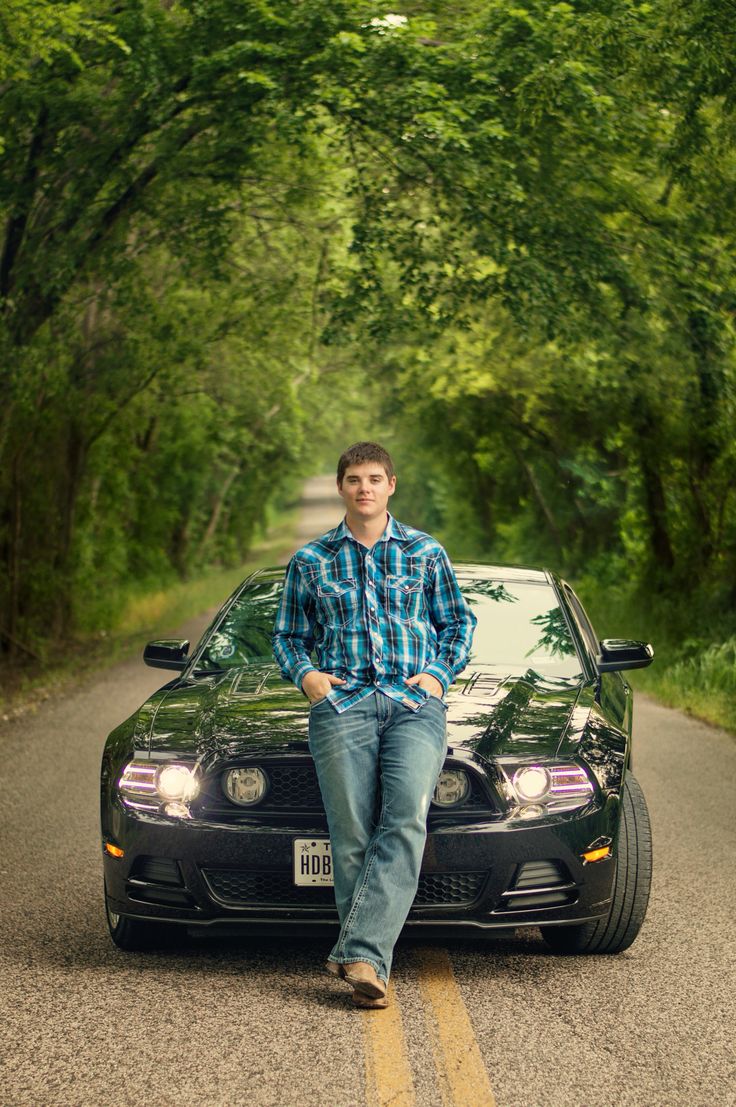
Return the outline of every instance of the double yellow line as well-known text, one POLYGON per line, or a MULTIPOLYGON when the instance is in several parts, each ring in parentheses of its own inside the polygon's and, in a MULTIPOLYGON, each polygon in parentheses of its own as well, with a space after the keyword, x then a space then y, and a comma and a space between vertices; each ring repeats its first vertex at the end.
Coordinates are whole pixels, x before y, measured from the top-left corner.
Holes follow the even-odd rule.
MULTIPOLYGON (((438 948, 423 947, 414 950, 419 966, 419 988, 426 1007, 436 1076, 444 1107, 495 1107, 495 1100, 469 1017, 446 951, 438 948)), ((400 1009, 391 977, 388 988, 390 1005, 386 1010, 364 1011, 366 1071, 366 1093, 368 1107, 416 1107, 414 1082, 408 1057, 400 1009)))

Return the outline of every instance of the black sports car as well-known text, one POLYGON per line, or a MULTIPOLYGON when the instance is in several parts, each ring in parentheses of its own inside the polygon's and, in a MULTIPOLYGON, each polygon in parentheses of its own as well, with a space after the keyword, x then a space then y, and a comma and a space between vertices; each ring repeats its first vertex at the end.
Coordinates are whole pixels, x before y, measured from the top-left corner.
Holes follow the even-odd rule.
MULTIPOLYGON (((621 671, 650 664, 654 652, 649 644, 616 638, 599 641, 573 589, 553 571, 520 566, 456 563, 458 582, 478 618, 469 664, 447 693, 448 752, 431 804, 421 876, 406 930, 470 934, 536 925, 549 945, 558 952, 614 953, 629 947, 645 917, 651 874, 651 835, 645 799, 632 773, 632 691, 621 671)), ((144 661, 178 673, 108 736, 101 761, 101 820, 106 912, 113 941, 123 949, 140 948, 171 934, 171 926, 210 933, 303 933, 337 926, 327 825, 314 766, 307 746, 308 700, 282 677, 271 652, 271 631, 285 571, 280 567, 255 571, 229 596, 190 657, 186 641, 157 641, 145 646, 144 661)))

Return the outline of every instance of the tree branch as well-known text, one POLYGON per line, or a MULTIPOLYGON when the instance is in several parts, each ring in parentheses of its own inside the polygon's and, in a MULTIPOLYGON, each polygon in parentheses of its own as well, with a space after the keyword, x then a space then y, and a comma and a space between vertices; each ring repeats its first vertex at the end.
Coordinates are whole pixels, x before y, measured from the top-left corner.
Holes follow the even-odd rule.
POLYGON ((14 263, 22 244, 29 218, 38 179, 38 159, 45 140, 49 115, 47 105, 43 104, 40 109, 29 148, 24 174, 17 190, 17 199, 14 211, 8 220, 2 257, 0 261, 0 296, 4 298, 10 292, 13 283, 12 274, 14 263))

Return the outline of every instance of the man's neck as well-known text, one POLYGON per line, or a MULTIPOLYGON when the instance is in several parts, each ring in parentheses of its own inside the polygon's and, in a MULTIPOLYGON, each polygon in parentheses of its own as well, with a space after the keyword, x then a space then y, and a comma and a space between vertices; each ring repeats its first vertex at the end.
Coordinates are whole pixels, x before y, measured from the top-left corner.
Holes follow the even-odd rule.
POLYGON ((388 514, 386 511, 382 517, 375 520, 352 519, 346 514, 345 520, 348 528, 356 539, 362 544, 370 548, 375 544, 384 532, 388 523, 388 514))

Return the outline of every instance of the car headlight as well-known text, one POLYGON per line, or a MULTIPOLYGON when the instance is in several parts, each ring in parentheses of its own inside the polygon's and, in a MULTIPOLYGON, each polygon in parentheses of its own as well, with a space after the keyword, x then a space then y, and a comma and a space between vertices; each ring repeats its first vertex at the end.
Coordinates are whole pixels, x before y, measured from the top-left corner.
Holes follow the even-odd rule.
POLYGON ((181 764, 168 764, 158 768, 156 776, 157 790, 165 799, 185 801, 194 798, 198 792, 199 788, 197 780, 189 767, 181 764))
POLYGON ((594 794, 594 784, 582 766, 575 763, 524 763, 499 761, 498 766, 501 772, 505 793, 511 804, 516 806, 515 815, 521 818, 537 818, 549 814, 573 810, 586 804, 594 794))
POLYGON ((517 795, 524 800, 537 800, 548 792, 550 783, 549 773, 546 768, 539 766, 526 766, 517 770, 514 774, 512 783, 517 795))
POLYGON ((134 759, 126 764, 118 782, 118 789, 125 805, 140 810, 162 812, 179 817, 186 817, 190 814, 187 804, 199 794, 199 781, 196 774, 196 767, 179 762, 154 762, 134 759))
POLYGON ((223 780, 223 788, 228 798, 238 805, 249 806, 259 803, 263 799, 268 787, 268 779, 264 771, 257 767, 251 766, 232 769, 225 774, 223 780))
POLYGON ((466 773, 461 770, 442 770, 439 775, 432 798, 432 802, 440 806, 450 807, 460 803, 468 796, 470 789, 470 782, 466 773))

